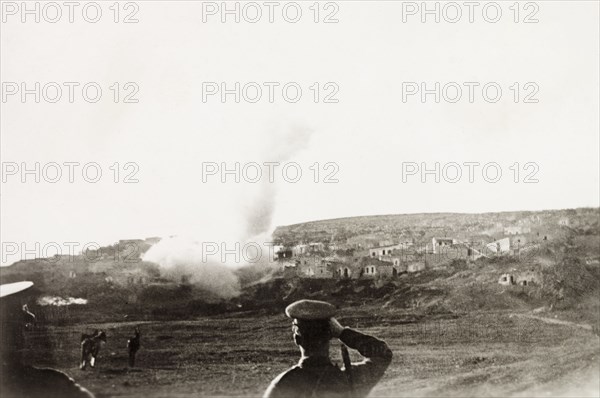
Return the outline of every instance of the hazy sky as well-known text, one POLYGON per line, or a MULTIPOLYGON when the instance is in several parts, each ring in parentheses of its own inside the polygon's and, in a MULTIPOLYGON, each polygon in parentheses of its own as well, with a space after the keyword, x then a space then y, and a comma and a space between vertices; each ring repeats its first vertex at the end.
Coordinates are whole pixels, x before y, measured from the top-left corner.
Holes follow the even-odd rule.
MULTIPOLYGON (((281 2, 274 10, 274 23, 268 23, 268 8, 261 5, 262 19, 256 23, 219 20, 221 15, 202 14, 215 9, 201 2, 146 1, 120 11, 118 24, 113 22, 112 2, 100 2, 103 14, 98 24, 84 21, 80 7, 74 11, 74 23, 68 23, 66 7, 58 23, 22 21, 12 8, 4 9, 1 30, 1 77, 4 97, 1 106, 1 154, 6 182, 2 184, 2 242, 112 242, 119 239, 177 234, 242 237, 273 226, 319 219, 372 214, 427 212, 477 212, 599 206, 599 31, 598 1, 536 1, 538 8, 520 9, 518 24, 510 2, 499 2, 503 14, 497 23, 486 22, 481 13, 484 3, 473 11, 474 23, 469 23, 466 6, 459 22, 420 20, 421 14, 403 16, 403 2, 338 2, 321 6, 317 24, 310 2, 301 2, 302 16, 297 24, 284 21, 281 2), (232 167, 234 162, 297 162, 303 173, 298 183, 285 182, 278 167, 272 183, 247 181, 220 183, 219 174, 202 179, 202 162, 225 162, 232 167), (99 163, 103 174, 98 184, 83 181, 80 165, 75 171, 75 182, 69 184, 66 165, 59 183, 20 181, 21 174, 10 175, 10 162, 27 165, 70 162, 99 163), (419 164, 480 162, 470 184, 466 166, 459 182, 435 181, 431 174, 424 184, 418 174, 402 179, 403 161, 419 164), (262 89, 262 99, 252 104, 256 86, 246 86, 246 96, 236 103, 231 93, 222 104, 219 94, 203 97, 203 82, 226 83, 229 89, 255 81, 262 89), (403 99, 403 82, 425 83, 429 89, 452 82, 436 104, 431 93, 423 104, 418 94, 403 99), (37 104, 32 93, 23 104, 20 94, 6 94, 23 82, 31 89, 53 81, 62 86, 62 98, 53 104, 55 86, 51 86, 37 104), (503 171, 499 183, 485 182, 481 166, 495 161, 503 171), (102 96, 97 103, 87 103, 80 90, 89 81, 102 87, 102 96), (297 103, 286 102, 280 88, 291 81, 301 87, 303 93, 297 103), (121 182, 132 169, 123 168, 128 161, 138 165, 137 184, 121 182), (500 99, 494 104, 483 99, 481 88, 493 82, 487 93, 493 99, 495 87, 503 89, 500 99), (135 89, 129 82, 137 84, 136 103, 123 103, 124 96, 135 89), (120 21, 134 11, 139 23, 125 24, 120 21), (71 104, 65 82, 77 82, 71 104), (469 103, 466 82, 474 82, 474 101, 469 103), (318 184, 310 167, 317 161, 321 167, 318 184), (451 103, 456 86, 463 87, 461 100, 451 103), (113 163, 120 162, 119 184, 114 182, 113 163), (267 82, 273 82, 274 102, 269 103, 267 82), (331 170, 339 183, 322 183, 331 170), (119 103, 114 103, 115 81, 120 83, 119 103), (338 103, 323 103, 326 96, 339 89, 331 98, 338 103), (522 182, 533 171, 537 183, 522 182), (511 165, 519 162, 518 184, 511 165), (522 23, 530 13, 539 23, 522 23), (319 83, 318 103, 314 102, 315 82, 319 83), (322 23, 331 14, 339 23, 322 23), (519 82, 518 103, 513 100, 519 82)), ((453 18, 455 10, 446 8, 446 19, 453 18)), ((255 9, 245 8, 249 19, 254 17, 255 9)), ((448 167, 446 176, 455 177, 455 169, 448 167)), ((296 10, 287 6, 289 20, 296 10)), ((46 17, 53 18, 55 10, 48 9, 46 17)), ((295 96, 293 84, 287 94, 295 96)), ((496 10, 488 9, 488 19, 496 10)))

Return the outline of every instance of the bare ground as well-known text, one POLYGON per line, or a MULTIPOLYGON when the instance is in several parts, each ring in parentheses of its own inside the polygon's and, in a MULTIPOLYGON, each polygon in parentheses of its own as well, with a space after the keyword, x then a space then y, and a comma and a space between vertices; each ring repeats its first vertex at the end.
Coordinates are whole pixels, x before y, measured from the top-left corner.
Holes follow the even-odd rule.
MULTIPOLYGON (((364 307, 343 313, 340 319, 345 324, 386 340, 394 352, 394 361, 371 396, 400 397, 451 397, 600 396, 600 340, 587 328, 550 319, 552 324, 528 313, 515 314, 507 312, 481 313, 416 322, 406 313, 378 315, 380 309, 364 307)), ((298 353, 292 342, 290 323, 283 315, 273 316, 238 313, 185 321, 93 324, 82 326, 53 327, 28 335, 33 365, 58 367, 100 397, 143 397, 260 396, 272 378, 296 362, 298 353), (102 350, 96 368, 83 371, 78 369, 80 333, 95 328, 107 329, 108 341, 102 350), (135 324, 142 326, 142 346, 137 359, 139 367, 127 369, 126 341, 135 324)), ((332 343, 332 358, 341 364, 338 344, 332 343)))

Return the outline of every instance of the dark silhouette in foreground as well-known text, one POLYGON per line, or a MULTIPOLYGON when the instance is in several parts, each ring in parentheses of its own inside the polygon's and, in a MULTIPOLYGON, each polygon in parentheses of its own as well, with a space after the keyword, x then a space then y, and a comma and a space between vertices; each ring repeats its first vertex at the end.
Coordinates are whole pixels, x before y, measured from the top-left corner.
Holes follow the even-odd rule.
POLYGON ((292 328, 294 341, 300 349, 301 357, 299 363, 275 378, 264 394, 264 398, 350 397, 354 398, 367 396, 384 374, 392 359, 392 352, 385 342, 351 329, 345 328, 334 318, 335 307, 328 303, 310 300, 301 300, 287 307, 286 314, 294 319, 292 328), (342 353, 345 368, 341 369, 332 363, 329 355, 330 341, 334 337, 343 343, 342 353), (367 359, 356 363, 351 363, 345 346, 356 350, 367 359))
POLYGON ((0 395, 4 398, 22 397, 35 398, 94 398, 93 394, 74 382, 74 380, 64 373, 50 368, 38 368, 23 364, 23 351, 25 347, 24 332, 32 327, 35 322, 35 317, 22 302, 26 299, 26 291, 34 284, 30 282, 19 282, 0 285, 0 367, 0 395))

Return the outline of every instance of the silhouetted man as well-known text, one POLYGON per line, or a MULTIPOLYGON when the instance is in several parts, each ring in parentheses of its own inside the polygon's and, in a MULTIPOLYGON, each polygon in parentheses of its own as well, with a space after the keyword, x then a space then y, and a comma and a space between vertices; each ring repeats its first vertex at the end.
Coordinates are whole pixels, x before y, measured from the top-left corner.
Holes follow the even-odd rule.
POLYGON ((140 347, 140 339, 141 337, 140 332, 138 327, 135 327, 135 333, 133 337, 128 340, 127 345, 129 357, 129 367, 134 367, 135 365, 135 358, 136 354, 140 347))
POLYGON ((264 398, 323 397, 365 397, 382 377, 391 362, 392 352, 385 342, 351 329, 345 328, 334 318, 335 307, 327 302, 309 300, 300 300, 286 307, 286 315, 293 319, 293 339, 300 349, 301 357, 299 363, 275 378, 264 394, 264 398), (341 369, 331 363, 329 356, 330 340, 333 338, 337 338, 348 347, 355 349, 367 359, 360 362, 350 364, 349 357, 344 355, 345 368, 341 369))
POLYGON ((43 397, 48 398, 94 398, 93 394, 77 384, 68 375, 53 369, 41 369, 23 364, 21 355, 24 347, 24 330, 28 324, 33 324, 35 317, 21 302, 24 298, 24 291, 30 288, 33 284, 32 282, 19 282, 0 285, 0 337, 1 341, 0 348, 0 395, 4 398, 22 397, 33 398, 43 397))

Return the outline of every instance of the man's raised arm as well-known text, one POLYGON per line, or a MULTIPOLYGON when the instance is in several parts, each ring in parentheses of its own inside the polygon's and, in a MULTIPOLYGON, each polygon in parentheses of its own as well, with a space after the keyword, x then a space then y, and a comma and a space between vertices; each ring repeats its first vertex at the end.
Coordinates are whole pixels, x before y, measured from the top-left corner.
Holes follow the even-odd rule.
POLYGON ((357 350, 365 359, 359 362, 353 363, 350 370, 344 369, 351 372, 353 383, 355 396, 366 396, 381 378, 390 364, 392 359, 393 353, 385 342, 374 337, 370 336, 349 328, 345 328, 340 325, 338 321, 332 318, 331 323, 332 334, 348 347, 357 350))

